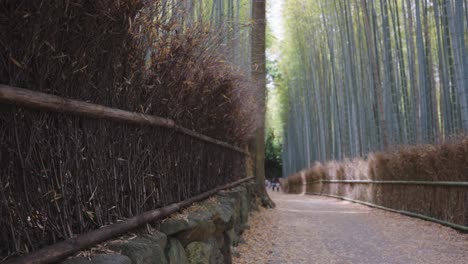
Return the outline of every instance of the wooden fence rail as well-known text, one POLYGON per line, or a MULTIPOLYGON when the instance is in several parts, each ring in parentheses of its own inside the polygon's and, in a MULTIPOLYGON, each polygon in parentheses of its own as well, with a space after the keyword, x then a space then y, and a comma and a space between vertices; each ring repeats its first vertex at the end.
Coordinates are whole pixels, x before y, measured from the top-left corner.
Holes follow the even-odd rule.
POLYGON ((337 183, 360 184, 390 184, 413 185, 422 185, 443 186, 464 187, 468 187, 468 182, 445 181, 415 181, 393 180, 377 180, 379 181, 371 180, 322 180, 318 181, 309 182, 306 184, 325 183, 337 183))
MULTIPOLYGON (((304 181, 301 183, 295 184, 304 186, 305 193, 308 194, 326 196, 362 204, 373 207, 410 216, 434 222, 451 227, 463 232, 468 232, 468 193, 465 188, 468 187, 468 182, 444 181, 416 181, 394 180, 327 180, 304 181), (371 185, 384 185, 381 187, 392 185, 405 186, 408 188, 415 188, 418 186, 428 188, 445 188, 447 192, 455 188, 464 198, 464 202, 462 208, 460 208, 460 215, 463 215, 463 222, 455 223, 449 220, 440 219, 437 217, 414 212, 399 208, 396 206, 385 206, 381 204, 361 198, 366 197, 365 195, 360 198, 347 197, 352 196, 351 192, 342 191, 335 194, 328 187, 331 185, 344 185, 357 186, 354 188, 358 188, 357 185, 367 188, 371 185)), ((399 202, 403 203, 406 201, 401 201, 399 202)), ((354 195, 361 196, 355 193, 354 195)))
POLYGON ((248 152, 240 148, 185 128, 177 124, 171 119, 123 110, 95 104, 65 98, 40 92, 0 84, 0 102, 18 105, 24 107, 36 109, 64 113, 92 118, 109 120, 128 123, 168 128, 197 139, 230 149, 248 155, 248 152))
POLYGON ((115 223, 61 242, 48 246, 24 256, 8 261, 7 264, 39 264, 54 263, 74 254, 80 250, 84 249, 110 239, 119 235, 125 233, 150 222, 159 220, 179 211, 195 202, 205 199, 213 195, 222 190, 226 189, 233 188, 247 181, 255 179, 253 177, 248 177, 216 188, 183 201, 150 211, 145 212, 141 214, 128 219, 122 222, 115 223))
MULTIPOLYGON (((191 138, 204 143, 222 147, 221 151, 227 151, 244 161, 244 155, 250 155, 246 150, 196 132, 176 124, 174 120, 166 118, 139 113, 76 100, 69 99, 45 93, 0 84, 0 104, 10 104, 35 110, 61 113, 93 119, 110 121, 135 125, 161 128, 175 131, 180 136, 191 138)), ((238 179, 243 176, 235 177, 229 174, 222 184, 204 189, 202 194, 194 193, 190 196, 185 196, 183 202, 180 198, 177 203, 167 204, 163 207, 155 210, 151 207, 145 210, 150 210, 135 216, 131 216, 125 221, 106 226, 63 241, 38 250, 22 257, 11 260, 7 263, 52 263, 72 254, 77 251, 131 230, 146 223, 160 219, 183 208, 196 201, 207 198, 220 190, 233 187, 253 178, 238 179)), ((190 174, 189 169, 183 172, 190 174)), ((225 163, 221 158, 221 166, 225 163)), ((192 192, 191 188, 184 191, 192 192)), ((164 130, 157 130, 166 133, 164 130)))
POLYGON ((378 205, 371 203, 358 200, 352 199, 346 197, 328 194, 311 192, 310 194, 320 196, 324 196, 343 200, 351 202, 365 205, 370 207, 377 208, 383 210, 401 214, 437 223, 450 227, 463 232, 468 233, 468 225, 461 225, 442 220, 432 217, 421 214, 416 213, 403 210, 399 210, 378 205))

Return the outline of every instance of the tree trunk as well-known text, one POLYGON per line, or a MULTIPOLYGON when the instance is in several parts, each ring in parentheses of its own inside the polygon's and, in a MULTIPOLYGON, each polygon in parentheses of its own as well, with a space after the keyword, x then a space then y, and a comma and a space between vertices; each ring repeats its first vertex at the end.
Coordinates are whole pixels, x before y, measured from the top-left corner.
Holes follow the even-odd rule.
POLYGON ((265 126, 265 100, 266 78, 265 51, 266 45, 265 41, 266 25, 266 16, 265 0, 252 0, 252 16, 253 24, 251 40, 252 54, 252 65, 251 63, 252 78, 258 91, 258 100, 260 120, 256 130, 255 137, 252 141, 251 146, 253 147, 254 157, 254 171, 258 187, 258 191, 262 201, 263 206, 270 207, 274 207, 274 204, 268 196, 265 187, 265 176, 264 165, 265 155, 264 151, 265 147, 265 138, 264 134, 265 126))

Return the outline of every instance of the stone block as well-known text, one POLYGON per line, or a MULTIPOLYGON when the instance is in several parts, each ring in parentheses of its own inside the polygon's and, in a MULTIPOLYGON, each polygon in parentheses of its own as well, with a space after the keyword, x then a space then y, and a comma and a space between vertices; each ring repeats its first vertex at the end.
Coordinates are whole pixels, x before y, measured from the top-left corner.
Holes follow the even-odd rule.
POLYGON ((221 251, 221 247, 218 242, 217 239, 213 238, 209 238, 208 242, 210 245, 211 249, 211 253, 209 263, 212 264, 224 264, 224 256, 223 256, 221 251))
POLYGON ((239 192, 231 191, 224 191, 219 193, 217 197, 221 204, 227 205, 231 207, 233 226, 238 227, 240 226, 241 222, 241 201, 240 194, 239 192))
POLYGON ((170 238, 168 244, 167 254, 168 262, 170 264, 187 264, 189 263, 186 255, 185 250, 181 243, 176 239, 170 238))
POLYGON ((166 264, 167 260, 165 255, 164 250, 161 245, 145 237, 141 237, 130 241, 122 242, 115 242, 108 244, 109 248, 126 256, 132 260, 132 264, 166 264))
POLYGON ((231 245, 233 246, 237 246, 239 241, 239 236, 237 232, 236 232, 234 228, 232 228, 227 231, 226 232, 227 236, 229 239, 231 245))
POLYGON ((189 229, 193 227, 194 226, 191 226, 187 219, 177 218, 170 218, 168 219, 167 219, 162 222, 159 230, 169 236, 173 235, 178 233, 189 229))
POLYGON ((184 245, 186 245, 194 241, 204 241, 211 237, 215 232, 216 231, 216 227, 213 221, 209 221, 205 222, 201 222, 198 224, 193 228, 187 231, 185 231, 177 235, 176 238, 184 245))
POLYGON ((132 264, 132 263, 131 259, 126 256, 117 254, 100 254, 102 255, 97 255, 93 256, 90 258, 82 257, 78 257, 70 258, 60 263, 63 264, 132 264))
POLYGON ((92 257, 91 259, 93 264, 132 264, 132 263, 131 259, 126 256, 122 255, 114 254, 104 254, 102 255, 97 255, 92 257))
POLYGON ((92 264, 91 260, 87 258, 83 257, 74 257, 72 258, 67 259, 64 261, 60 263, 62 264, 92 264))
POLYGON ((141 238, 146 240, 150 243, 154 243, 158 244, 162 249, 166 248, 167 242, 168 239, 166 234, 158 231, 153 231, 153 233, 151 234, 146 234, 141 237, 141 238))
POLYGON ((209 243, 196 241, 191 243, 187 245, 185 249, 188 261, 189 264, 209 264, 212 250, 212 245, 209 243))
POLYGON ((216 226, 216 234, 220 234, 226 230, 232 228, 233 224, 233 208, 230 203, 222 203, 216 199, 216 201, 211 201, 203 203, 202 206, 207 210, 213 214, 213 219, 214 223, 216 226))

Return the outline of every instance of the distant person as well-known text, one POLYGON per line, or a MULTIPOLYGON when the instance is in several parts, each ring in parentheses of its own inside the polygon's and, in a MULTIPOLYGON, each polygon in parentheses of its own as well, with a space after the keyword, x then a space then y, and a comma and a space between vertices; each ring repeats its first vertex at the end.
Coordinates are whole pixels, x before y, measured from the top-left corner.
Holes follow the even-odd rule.
POLYGON ((275 178, 273 181, 272 188, 273 191, 279 191, 280 185, 278 179, 279 178, 275 178))
POLYGON ((267 179, 265 181, 265 187, 268 188, 271 186, 271 182, 267 179))

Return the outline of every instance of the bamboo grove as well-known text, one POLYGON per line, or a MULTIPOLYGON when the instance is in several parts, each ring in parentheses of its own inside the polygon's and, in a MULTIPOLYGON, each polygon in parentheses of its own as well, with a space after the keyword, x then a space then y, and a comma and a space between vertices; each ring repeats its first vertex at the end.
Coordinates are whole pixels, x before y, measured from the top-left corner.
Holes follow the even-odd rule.
POLYGON ((288 175, 303 168, 311 166, 314 161, 337 160, 365 155, 371 151, 385 150, 394 146, 424 143, 439 143, 468 130, 468 0, 318 0, 286 0, 285 11, 287 37, 282 46, 282 57, 279 68, 282 74, 280 84, 286 109, 284 114, 285 132, 283 148, 284 175, 288 175))
POLYGON ((166 17, 180 16, 180 23, 185 29, 190 30, 196 25, 203 25, 209 27, 209 30, 219 33, 219 38, 214 38, 212 43, 204 43, 210 45, 219 45, 224 46, 229 59, 233 62, 243 67, 247 73, 249 73, 251 60, 250 51, 250 36, 251 30, 250 25, 251 19, 252 5, 251 0, 159 0, 161 13, 161 16, 166 17), (171 12, 170 16, 166 14, 171 12), (218 40, 222 40, 221 44, 218 40))

